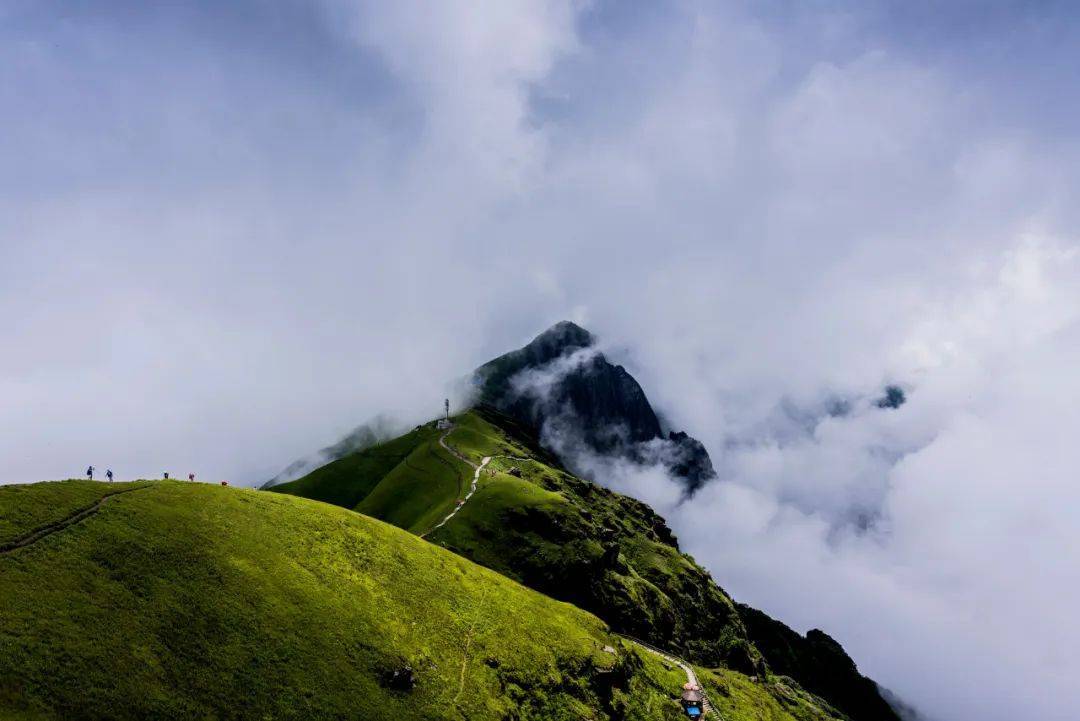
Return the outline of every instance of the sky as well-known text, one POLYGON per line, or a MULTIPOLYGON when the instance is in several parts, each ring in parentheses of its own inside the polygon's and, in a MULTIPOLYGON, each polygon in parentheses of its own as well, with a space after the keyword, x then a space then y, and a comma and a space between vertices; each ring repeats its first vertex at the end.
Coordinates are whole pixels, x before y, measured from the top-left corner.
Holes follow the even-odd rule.
POLYGON ((707 444, 721 477, 688 504, 655 468, 611 467, 608 482, 657 506, 690 552, 734 595, 802 630, 821 626, 845 646, 864 671, 936 720, 1078 719, 1080 659, 1080 486, 1075 482, 1080 422, 1080 126, 1080 13, 1071 2, 918 1, 614 2, 602 0, 394 3, 341 0, 198 2, 0 0, 0 483, 80 476, 89 463, 125 478, 189 473, 253 485, 379 413, 412 422, 437 415, 447 388, 473 368, 564 318, 586 325, 637 376, 662 414, 707 444), (904 387, 909 402, 893 411, 872 404, 887 383, 904 387), (827 413, 838 399, 851 406, 843 417, 827 413))

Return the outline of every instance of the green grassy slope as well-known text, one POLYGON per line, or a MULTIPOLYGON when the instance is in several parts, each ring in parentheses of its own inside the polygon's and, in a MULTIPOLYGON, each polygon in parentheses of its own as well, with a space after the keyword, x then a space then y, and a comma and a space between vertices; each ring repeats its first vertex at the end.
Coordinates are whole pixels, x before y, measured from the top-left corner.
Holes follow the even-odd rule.
MULTIPOLYGON (((158 482, 108 499, 98 512, 27 547, 0 554, 0 718, 197 718, 678 719, 671 678, 611 635, 596 617, 544 596, 400 530, 346 510, 288 495, 176 482, 158 482), (390 678, 408 665, 417 679, 413 690, 395 690, 390 678)), ((0 487, 0 528, 10 539, 70 514, 120 486, 76 482, 0 487)))
POLYGON ((439 445, 438 436, 434 436, 419 445, 398 465, 387 473, 365 498, 357 504, 356 510, 419 534, 431 529, 454 508, 458 499, 464 497, 474 472, 439 445))
MULTIPOLYGON (((680 553, 666 524, 645 505, 564 472, 553 459, 539 452, 507 417, 487 408, 458 416, 446 442, 477 465, 485 455, 494 458, 481 477, 477 493, 453 520, 433 533, 428 539, 541 591, 594 612, 618 630, 659 643, 708 664, 724 663, 746 673, 760 672, 760 657, 747 638, 731 599, 690 558, 680 553), (508 472, 515 467, 520 478, 508 472)), ((407 458, 378 480, 358 473, 355 486, 374 489, 355 509, 417 533, 428 531, 453 508, 471 479, 472 469, 439 446, 437 432, 429 432, 407 458)), ((293 487, 346 483, 347 474, 338 469, 364 466, 379 447, 331 463, 332 469, 277 488, 291 492, 293 487)))
POLYGON ((821 719, 846 719, 843 715, 818 698, 802 689, 789 678, 770 675, 767 679, 752 679, 724 668, 710 669, 696 668, 698 679, 724 721, 785 721, 792 718, 801 721, 817 721, 821 719))
POLYGON ((678 551, 675 540, 663 520, 642 503, 576 477, 557 467, 537 460, 521 461, 497 456, 529 457, 533 454, 503 429, 504 415, 484 410, 464 415, 449 440, 474 456, 496 456, 477 494, 452 521, 434 533, 429 539, 542 591, 596 613, 619 630, 657 643, 708 664, 725 664, 751 674, 761 670, 756 650, 748 643, 733 602, 692 559, 678 551), (507 473, 516 466, 520 479, 507 473))
POLYGON ((346 455, 318 469, 300 479, 272 487, 273 491, 319 500, 347 508, 353 508, 370 493, 376 484, 420 445, 438 436, 432 425, 428 425, 387 442, 370 448, 362 452, 346 455))
POLYGON ((51 522, 60 520, 108 495, 129 490, 141 484, 118 483, 105 485, 99 482, 72 480, 61 484, 10 485, 1 487, 5 504, 0 511, 0 546, 51 522))
MULTIPOLYGON (((451 521, 429 535, 428 540, 538 590, 597 614, 618 631, 647 640, 740 680, 737 688, 752 689, 731 703, 745 710, 748 699, 763 692, 762 708, 791 710, 777 679, 766 667, 732 600, 693 559, 681 552, 665 522, 646 505, 569 474, 514 420, 483 406, 457 417, 446 442, 477 465, 485 455, 494 458, 481 476, 477 492, 451 521), (759 677, 763 683, 748 685, 750 676, 759 677)), ((470 468, 438 445, 439 433, 429 424, 425 439, 413 447, 413 455, 379 478, 356 475, 356 487, 376 489, 355 508, 420 534, 430 530, 454 505, 472 476, 470 468), (419 459, 439 455, 439 462, 419 463, 419 459), (451 472, 444 460, 457 467, 451 472)), ((333 474, 314 473, 294 484, 349 483, 345 463, 361 468, 372 449, 332 463, 333 474)), ((813 713, 828 706, 818 701, 813 713)))

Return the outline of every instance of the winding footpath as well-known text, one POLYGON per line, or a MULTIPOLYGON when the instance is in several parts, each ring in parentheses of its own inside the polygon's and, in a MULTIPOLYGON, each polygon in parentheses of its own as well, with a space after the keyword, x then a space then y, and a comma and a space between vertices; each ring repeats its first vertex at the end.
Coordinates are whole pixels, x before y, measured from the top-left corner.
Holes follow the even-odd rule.
POLYGON ((477 490, 480 475, 484 468, 495 458, 502 458, 522 462, 536 462, 534 458, 499 455, 500 456, 484 456, 479 465, 475 464, 463 454, 445 441, 454 429, 451 425, 438 439, 439 444, 453 456, 473 469, 474 473, 469 489, 463 499, 459 500, 455 508, 436 525, 419 536, 425 538, 452 519, 470 499, 477 490))
MULTIPOLYGON (((451 426, 438 439, 439 444, 453 456, 473 469, 473 477, 468 491, 463 499, 459 500, 455 508, 435 526, 419 537, 424 538, 443 526, 454 517, 476 492, 480 475, 485 467, 496 457, 523 462, 536 460, 532 458, 508 456, 484 456, 478 466, 445 441, 455 427, 451 426)), ((723 721, 723 717, 716 711, 698 680, 696 673, 689 663, 641 640, 626 636, 622 637, 649 653, 659 657, 681 668, 686 675, 688 683, 699 689, 702 696, 705 716, 712 716, 723 721)))
POLYGON ((0 555, 7 554, 19 549, 32 545, 45 538, 79 523, 97 513, 110 498, 123 494, 144 489, 149 486, 137 486, 139 487, 121 489, 104 495, 91 505, 76 510, 64 518, 41 526, 14 539, 0 544, 0 555))
POLYGON ((453 425, 439 438, 439 444, 455 457, 474 469, 473 477, 468 491, 463 499, 459 500, 455 508, 433 528, 421 535, 421 538, 426 537, 444 525, 453 518, 476 492, 480 475, 485 466, 492 460, 492 456, 484 456, 479 465, 475 464, 447 443, 446 439, 453 430, 453 425))

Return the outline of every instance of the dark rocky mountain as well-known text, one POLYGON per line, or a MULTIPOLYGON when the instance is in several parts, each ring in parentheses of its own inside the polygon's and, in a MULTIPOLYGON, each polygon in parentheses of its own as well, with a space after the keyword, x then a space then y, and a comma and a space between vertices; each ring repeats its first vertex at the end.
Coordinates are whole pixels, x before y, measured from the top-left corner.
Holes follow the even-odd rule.
POLYGON ((897 385, 889 385, 886 388, 882 397, 874 403, 879 408, 898 409, 905 403, 907 399, 905 391, 897 385))
POLYGON ((683 431, 665 430, 639 383, 620 365, 612 364, 598 348, 590 332, 566 320, 549 328, 524 347, 503 355, 476 369, 474 376, 480 402, 494 407, 535 430, 548 447, 572 468, 576 457, 582 450, 606 455, 615 454, 640 462, 660 462, 674 475, 683 480, 691 493, 716 475, 705 446, 683 431))
POLYGON ((737 603, 736 607, 750 639, 766 659, 773 672, 797 679, 804 688, 828 700, 846 715, 854 719, 897 719, 897 711, 886 701, 881 689, 874 681, 860 674, 854 662, 838 642, 822 631, 813 628, 804 636, 764 613, 745 604, 737 603))

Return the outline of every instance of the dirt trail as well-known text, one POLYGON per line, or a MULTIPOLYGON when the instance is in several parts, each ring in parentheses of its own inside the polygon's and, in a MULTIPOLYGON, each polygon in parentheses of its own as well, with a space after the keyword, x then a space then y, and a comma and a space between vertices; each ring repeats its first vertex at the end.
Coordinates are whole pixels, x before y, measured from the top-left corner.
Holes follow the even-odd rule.
POLYGON ((455 428, 454 426, 450 426, 439 438, 438 441, 441 446, 455 457, 471 467, 475 469, 477 466, 471 460, 461 453, 455 448, 447 443, 446 439, 455 428))
POLYGON ((454 509, 436 525, 420 536, 423 538, 429 535, 452 519, 476 492, 480 475, 486 465, 492 460, 492 456, 485 456, 479 465, 475 464, 465 456, 446 443, 446 438, 452 432, 453 426, 439 437, 439 444, 455 457, 474 469, 474 473, 469 489, 463 499, 459 500, 454 509))
MULTIPOLYGON (((438 442, 447 451, 456 458, 475 470, 469 490, 463 499, 459 501, 454 509, 433 528, 420 536, 425 537, 444 525, 455 516, 476 491, 479 477, 484 468, 495 458, 502 458, 522 462, 536 460, 532 458, 509 456, 485 456, 478 465, 445 441, 454 429, 452 425, 439 438, 438 442)), ((649 653, 660 657, 682 669, 686 675, 688 683, 699 689, 702 695, 705 716, 723 719, 713 706, 704 690, 700 685, 694 669, 685 661, 639 639, 623 636, 627 640, 649 653)), ((463 658, 461 685, 464 685, 465 662, 463 658)), ((469 642, 465 647, 465 655, 467 660, 469 642)), ((460 696, 461 689, 457 692, 460 696)))
POLYGON ((463 499, 459 501, 454 510, 445 517, 435 526, 419 536, 423 538, 429 535, 452 519, 472 496, 476 492, 480 475, 484 468, 495 458, 503 458, 518 461, 536 461, 532 458, 501 455, 483 457, 479 465, 473 463, 470 459, 445 441, 455 427, 451 426, 439 438, 439 444, 456 458, 474 469, 474 474, 468 491, 463 499))
POLYGON ((10 553, 14 551, 31 545, 45 538, 79 523, 97 513, 105 502, 115 496, 147 488, 148 486, 140 486, 136 487, 121 489, 104 495, 91 505, 75 510, 65 518, 43 525, 12 540, 0 544, 0 555, 10 553))

